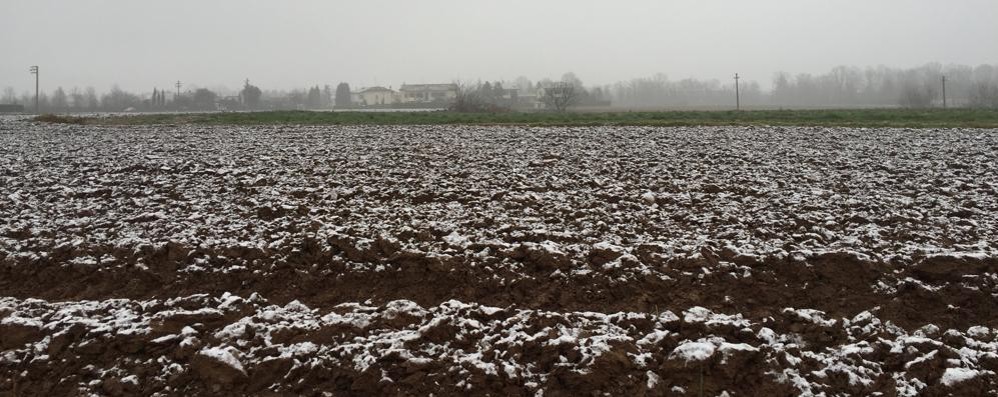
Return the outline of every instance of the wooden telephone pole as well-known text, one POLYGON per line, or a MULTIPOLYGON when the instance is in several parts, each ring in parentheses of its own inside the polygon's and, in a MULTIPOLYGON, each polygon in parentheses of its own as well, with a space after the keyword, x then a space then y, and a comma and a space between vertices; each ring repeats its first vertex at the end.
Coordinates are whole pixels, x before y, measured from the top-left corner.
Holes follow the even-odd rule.
POLYGON ((737 72, 734 77, 735 82, 736 94, 736 110, 740 110, 740 99, 739 84, 739 80, 740 78, 737 72))
POLYGON ((35 112, 36 114, 40 112, 39 103, 39 67, 36 65, 30 67, 29 71, 36 76, 36 82, 35 103, 35 112))
POLYGON ((945 75, 943 75, 941 79, 942 81, 942 90, 943 108, 946 109, 947 107, 946 85, 947 80, 945 75))

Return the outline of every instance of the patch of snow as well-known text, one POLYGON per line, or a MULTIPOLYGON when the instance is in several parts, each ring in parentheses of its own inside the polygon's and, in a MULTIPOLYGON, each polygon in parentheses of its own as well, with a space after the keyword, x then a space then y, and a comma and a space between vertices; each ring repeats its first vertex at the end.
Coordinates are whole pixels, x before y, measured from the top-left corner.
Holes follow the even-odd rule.
POLYGON ((714 344, 710 342, 698 341, 684 341, 671 352, 670 357, 677 357, 688 363, 691 362, 701 362, 710 358, 715 352, 716 348, 714 344))
POLYGON ((208 347, 200 350, 198 354, 215 359, 217 361, 235 369, 241 373, 246 374, 246 372, 241 362, 228 349, 220 347, 208 347))
POLYGON ((957 384, 974 378, 981 375, 981 371, 967 368, 947 368, 940 379, 940 384, 947 386, 952 386, 957 384))

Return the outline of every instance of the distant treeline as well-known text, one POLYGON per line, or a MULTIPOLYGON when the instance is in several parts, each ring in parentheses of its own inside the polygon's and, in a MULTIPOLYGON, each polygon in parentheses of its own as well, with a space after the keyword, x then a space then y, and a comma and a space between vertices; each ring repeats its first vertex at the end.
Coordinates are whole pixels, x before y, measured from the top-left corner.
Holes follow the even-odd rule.
MULTIPOLYGON (((781 72, 775 73, 771 90, 763 92, 755 81, 741 81, 740 90, 743 105, 794 108, 815 108, 894 107, 923 108, 943 106, 943 76, 945 76, 946 106, 958 107, 998 108, 998 67, 991 65, 970 66, 956 65, 943 66, 935 63, 915 68, 905 69, 881 67, 864 68, 839 66, 827 73, 818 75, 781 72)), ((615 84, 608 88, 612 93, 615 106, 630 107, 665 107, 730 106, 735 95, 734 81, 723 83, 713 79, 707 81, 692 79, 671 81, 662 74, 651 78, 636 79, 615 84)))
MULTIPOLYGON (((99 95, 93 87, 88 87, 82 90, 75 87, 68 91, 60 87, 50 93, 40 92, 38 102, 40 113, 109 112, 158 112, 236 110, 286 110, 331 108, 333 104, 333 93, 329 86, 322 88, 316 86, 306 89, 264 91, 247 81, 241 91, 224 95, 205 88, 176 92, 155 88, 150 92, 139 94, 128 92, 115 86, 108 92, 99 95)), ((19 97, 11 87, 6 87, 0 97, 0 104, 20 104, 24 106, 25 111, 35 111, 35 100, 33 92, 23 92, 19 97)))
POLYGON ((771 104, 784 105, 845 107, 852 106, 864 106, 877 107, 894 105, 911 108, 939 107, 943 105, 943 80, 945 76, 946 105, 957 107, 981 107, 998 108, 998 67, 991 65, 982 65, 975 67, 960 65, 943 66, 937 63, 931 63, 917 68, 903 69, 880 67, 862 69, 855 67, 840 66, 823 75, 800 74, 793 76, 784 72, 777 73, 773 80, 773 88, 769 98, 771 104))
MULTIPOLYGON (((943 81, 945 76, 945 104, 950 107, 998 108, 998 65, 971 66, 931 63, 916 68, 858 67, 840 66, 820 75, 779 72, 774 74, 771 89, 765 90, 752 78, 742 79, 739 84, 741 102, 744 107, 798 108, 824 108, 890 107, 927 108, 944 106, 943 81)), ((559 80, 544 79, 534 82, 523 76, 511 81, 462 84, 473 88, 476 101, 499 106, 508 105, 514 93, 521 103, 535 103, 542 108, 556 108, 557 100, 568 93, 573 97, 570 106, 633 108, 730 108, 734 105, 735 81, 685 79, 672 81, 663 74, 600 86, 586 86, 574 73, 567 73, 559 80)), ((180 92, 158 89, 139 94, 127 92, 116 87, 99 95, 93 87, 65 89, 60 87, 50 93, 40 93, 39 104, 42 112, 196 111, 203 110, 276 110, 329 109, 350 101, 350 86, 341 82, 335 89, 327 85, 291 90, 262 90, 246 81, 241 91, 221 94, 204 88, 180 92)), ((34 92, 17 93, 8 86, 0 97, 0 104, 22 104, 27 111, 34 110, 34 92)))

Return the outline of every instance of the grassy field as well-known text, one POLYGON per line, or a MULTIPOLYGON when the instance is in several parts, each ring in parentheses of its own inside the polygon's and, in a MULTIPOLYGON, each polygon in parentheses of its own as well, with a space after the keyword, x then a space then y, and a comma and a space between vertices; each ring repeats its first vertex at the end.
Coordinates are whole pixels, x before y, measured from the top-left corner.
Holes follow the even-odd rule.
MULTIPOLYGON (((950 109, 911 110, 907 109, 863 109, 859 110, 792 110, 605 112, 528 113, 520 112, 494 113, 461 113, 445 111, 423 112, 323 112, 301 111, 237 112, 192 114, 157 114, 118 116, 85 119, 67 118, 70 122, 106 125, 191 124, 217 125, 261 125, 284 124, 319 125, 365 125, 369 124, 388 125, 437 125, 460 124, 493 125, 562 126, 620 125, 645 126, 752 125, 935 128, 957 127, 998 128, 998 110, 950 109)), ((59 122, 50 116, 39 121, 59 122)))

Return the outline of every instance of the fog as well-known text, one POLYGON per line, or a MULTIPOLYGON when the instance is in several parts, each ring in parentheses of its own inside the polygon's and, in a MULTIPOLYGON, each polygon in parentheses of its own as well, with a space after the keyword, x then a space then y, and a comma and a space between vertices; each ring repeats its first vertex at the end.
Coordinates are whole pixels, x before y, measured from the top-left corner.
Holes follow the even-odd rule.
POLYGON ((239 91, 246 78, 265 90, 290 90, 348 82, 353 87, 469 81, 557 80, 570 71, 588 86, 609 88, 639 79, 698 80, 723 90, 737 71, 751 90, 771 92, 778 71, 791 76, 829 74, 835 67, 916 69, 929 65, 969 68, 998 63, 998 3, 992 0, 932 1, 925 0, 831 1, 621 1, 616 2, 567 0, 488 2, 448 0, 410 1, 318 1, 270 2, 238 0, 152 2, 115 0, 70 2, 50 0, 0 0, 0 87, 11 87, 19 96, 35 88, 28 66, 40 65, 42 91, 91 87, 103 93, 114 87, 146 94, 155 88, 173 90, 178 79, 186 90, 203 87, 225 94, 239 91))

